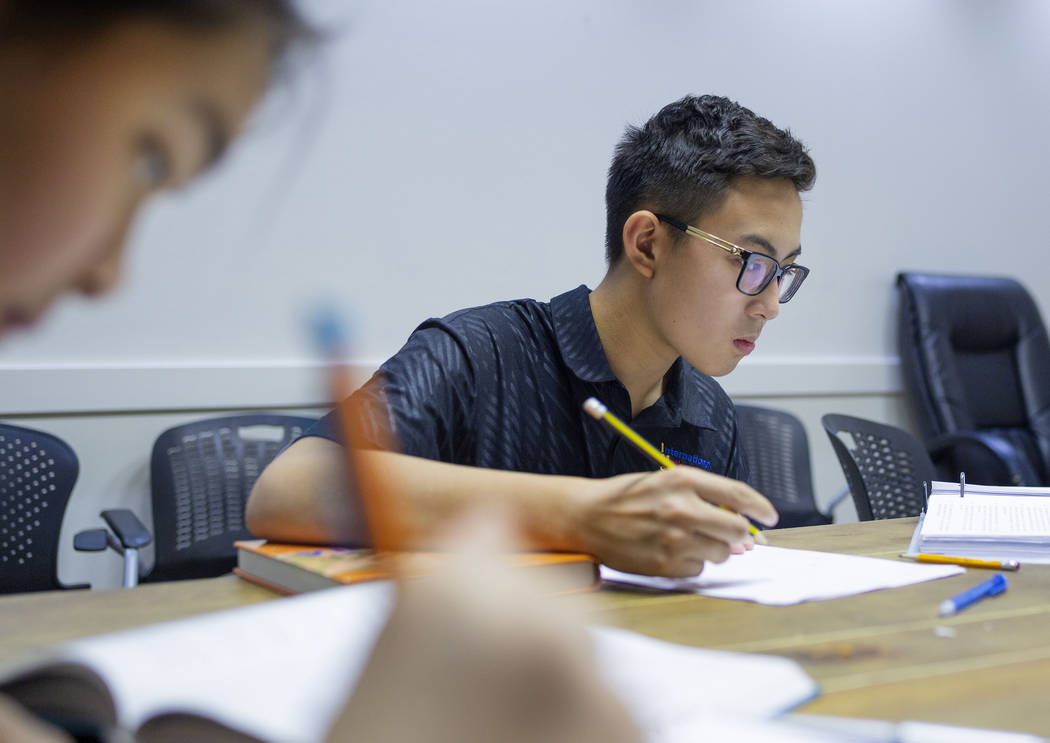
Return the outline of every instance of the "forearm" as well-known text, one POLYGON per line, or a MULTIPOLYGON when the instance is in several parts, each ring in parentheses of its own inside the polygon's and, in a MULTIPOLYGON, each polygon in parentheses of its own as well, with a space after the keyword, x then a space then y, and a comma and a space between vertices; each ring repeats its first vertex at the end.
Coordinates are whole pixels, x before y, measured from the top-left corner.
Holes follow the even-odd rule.
POLYGON ((506 510, 534 549, 579 550, 585 548, 579 541, 577 523, 585 503, 602 481, 576 477, 515 472, 452 464, 389 452, 370 451, 362 453, 374 469, 377 479, 386 486, 383 494, 401 518, 405 533, 411 536, 416 546, 428 546, 429 535, 464 512, 488 506, 506 510))
POLYGON ((317 544, 342 544, 360 542, 366 534, 349 494, 345 459, 342 447, 326 439, 311 437, 298 441, 280 455, 263 471, 253 487, 246 508, 246 525, 255 536, 277 541, 317 544))
MULTIPOLYGON (((696 575, 706 560, 720 561, 752 544, 744 514, 771 526, 778 515, 768 502, 744 483, 689 467, 595 479, 502 471, 449 464, 391 452, 363 451, 357 464, 366 494, 380 495, 385 517, 381 522, 384 544, 396 549, 431 549, 433 534, 443 525, 467 510, 491 505, 506 510, 533 548, 585 552, 620 570, 666 576, 696 575)), ((273 540, 313 543, 362 543, 366 538, 361 497, 349 495, 345 449, 330 441, 315 438, 298 441, 271 464, 257 482, 248 505, 248 527, 258 536, 273 540)))
MULTIPOLYGON (((398 521, 408 547, 428 546, 428 534, 467 509, 488 505, 507 509, 536 549, 582 549, 575 536, 580 503, 600 482, 582 478, 510 472, 456 465, 390 452, 369 451, 359 453, 382 489, 381 496, 398 521)), ((349 492, 344 449, 326 439, 312 438, 297 442, 266 468, 254 487, 246 510, 249 529, 257 536, 274 540, 313 543, 346 543, 359 541, 365 536, 359 508, 349 492)))

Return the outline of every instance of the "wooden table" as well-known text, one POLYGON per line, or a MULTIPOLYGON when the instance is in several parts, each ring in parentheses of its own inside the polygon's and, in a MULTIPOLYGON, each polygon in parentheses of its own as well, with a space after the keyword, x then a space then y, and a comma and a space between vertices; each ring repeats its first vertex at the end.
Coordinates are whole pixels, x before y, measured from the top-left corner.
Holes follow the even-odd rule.
MULTIPOLYGON (((969 570, 964 575, 834 600, 779 607, 685 595, 643 595, 602 590, 598 620, 671 641, 719 649, 773 654, 796 659, 822 687, 822 695, 799 712, 893 720, 914 720, 1028 732, 1050 737, 1050 566, 1025 565, 1016 573, 1006 573, 1011 587, 996 599, 982 601, 951 618, 938 618, 939 603, 994 574, 990 570, 969 570)), ((906 550, 917 519, 916 518, 767 531, 772 545, 892 558, 906 550)))
MULTIPOLYGON (((571 601, 590 601, 593 619, 671 641, 719 649, 775 654, 796 659, 821 685, 824 693, 800 712, 896 720, 916 720, 1029 732, 1050 737, 1050 566, 1026 566, 1010 577, 1010 590, 995 599, 978 603, 955 617, 941 619, 936 615, 939 603, 991 574, 972 569, 965 575, 847 598, 778 608, 684 594, 652 594, 610 587, 587 597, 565 597, 571 601)), ((275 595, 229 575, 220 578, 147 585, 129 590, 54 592, 0 598, 0 660, 67 639, 273 599, 275 595)), ((767 532, 773 545, 893 558, 906 549, 916 519, 901 519, 767 532)))

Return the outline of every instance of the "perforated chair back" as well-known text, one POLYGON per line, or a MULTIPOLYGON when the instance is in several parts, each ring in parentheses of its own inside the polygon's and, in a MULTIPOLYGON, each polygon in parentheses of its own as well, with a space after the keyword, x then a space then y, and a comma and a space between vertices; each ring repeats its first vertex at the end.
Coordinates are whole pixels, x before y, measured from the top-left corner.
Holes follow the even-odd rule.
POLYGON ((216 576, 229 572, 235 564, 234 540, 252 538, 244 523, 245 504, 251 489, 262 470, 286 446, 317 421, 311 418, 278 414, 242 414, 199 421, 172 428, 161 434, 154 444, 151 462, 151 495, 155 541, 155 565, 144 581, 157 581, 216 576))
POLYGON ((79 462, 72 448, 59 438, 41 431, 0 423, 0 593, 6 593, 88 587, 84 586, 66 586, 59 581, 57 571, 59 535, 66 506, 79 473, 79 462))
POLYGON ((828 414, 822 417, 822 423, 842 468, 858 514, 860 521, 916 516, 922 511, 924 495, 923 483, 935 479, 934 467, 922 444, 907 432, 895 427, 846 415, 828 414))
POLYGON ((808 438, 800 420, 789 412, 755 406, 735 405, 740 441, 749 463, 752 486, 770 500, 780 515, 779 527, 806 526, 831 523, 831 517, 818 510, 813 493, 808 438))

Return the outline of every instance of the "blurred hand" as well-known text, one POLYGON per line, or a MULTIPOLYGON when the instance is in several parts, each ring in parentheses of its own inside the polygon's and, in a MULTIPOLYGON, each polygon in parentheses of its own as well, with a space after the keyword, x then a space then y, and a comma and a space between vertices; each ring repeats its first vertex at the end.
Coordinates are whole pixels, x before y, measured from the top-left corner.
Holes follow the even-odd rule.
POLYGON ((5 743, 72 743, 71 739, 62 732, 51 726, 40 722, 14 703, 4 697, 0 697, 0 742, 5 743))
POLYGON ((730 555, 753 547, 748 521, 738 514, 745 514, 768 526, 776 523, 778 515, 768 500, 744 483, 691 467, 681 466, 645 474, 628 474, 595 481, 595 489, 582 493, 575 507, 573 526, 581 550, 595 555, 606 565, 625 572, 671 577, 686 577, 700 574, 705 561, 722 562, 730 555), (721 509, 719 505, 726 505, 732 512, 721 509))
POLYGON ((459 523, 444 541, 448 549, 457 551, 439 573, 402 583, 396 607, 351 698, 329 735, 330 743, 377 741, 388 743, 541 743, 634 743, 641 738, 624 709, 599 680, 582 623, 567 615, 566 607, 544 597, 545 586, 527 570, 509 568, 499 558, 514 543, 504 521, 492 516, 472 516, 459 523))

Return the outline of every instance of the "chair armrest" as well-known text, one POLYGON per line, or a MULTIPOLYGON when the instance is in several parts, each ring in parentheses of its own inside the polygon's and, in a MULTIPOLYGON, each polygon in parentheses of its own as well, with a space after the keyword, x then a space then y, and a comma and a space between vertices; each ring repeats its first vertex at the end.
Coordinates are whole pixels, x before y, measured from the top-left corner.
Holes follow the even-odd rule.
POLYGON ((74 549, 77 551, 89 551, 94 552, 106 550, 109 545, 108 537, 110 533, 105 529, 99 529, 82 530, 74 535, 74 549))
POLYGON ((101 515, 124 548, 138 549, 147 545, 152 541, 152 536, 148 530, 130 509, 110 509, 102 511, 101 515))
POLYGON ((850 491, 848 487, 845 487, 837 493, 826 506, 825 512, 828 516, 832 516, 835 509, 841 502, 845 498, 850 495, 850 491))
POLYGON ((1037 485, 1041 484, 1031 465, 1011 442, 995 434, 977 431, 958 431, 935 438, 928 446, 931 457, 943 472, 944 466, 967 473, 967 478, 975 483, 1014 485, 1037 485))

